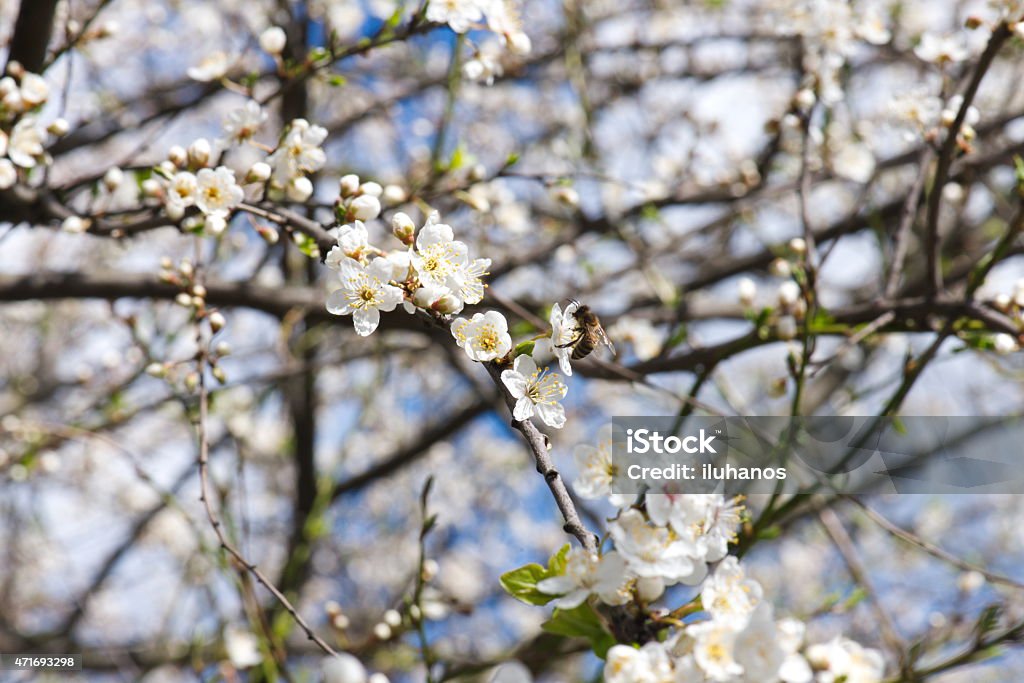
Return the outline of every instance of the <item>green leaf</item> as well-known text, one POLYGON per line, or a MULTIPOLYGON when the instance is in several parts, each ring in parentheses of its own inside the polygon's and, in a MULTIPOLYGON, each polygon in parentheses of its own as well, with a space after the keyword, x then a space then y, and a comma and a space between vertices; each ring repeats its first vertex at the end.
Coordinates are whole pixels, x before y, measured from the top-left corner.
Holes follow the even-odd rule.
POLYGON ((320 255, 319 249, 315 240, 305 234, 295 232, 297 233, 293 233, 293 241, 302 253, 311 258, 319 259, 320 255))
POLYGON ((579 637, 588 640, 596 655, 603 659, 611 647, 616 644, 615 638, 606 631, 594 609, 587 603, 583 603, 579 607, 569 610, 556 609, 550 619, 542 624, 541 629, 547 632, 568 637, 579 637))
POLYGON ((539 591, 536 587, 537 583, 547 578, 564 574, 570 545, 566 543, 560 550, 549 558, 547 568, 535 563, 531 563, 517 569, 502 574, 500 578, 501 584, 506 591, 514 597, 527 604, 540 605, 546 604, 556 597, 539 591))
POLYGON ((513 358, 523 355, 532 355, 535 347, 535 340, 526 340, 528 341, 521 342, 514 347, 513 354, 513 358))
POLYGON ((339 87, 344 85, 347 83, 347 79, 343 76, 335 74, 330 76, 327 81, 330 86, 335 87, 339 87))
POLYGON ((522 602, 534 605, 545 605, 556 597, 539 591, 536 586, 539 581, 549 577, 548 570, 536 563, 531 563, 505 573, 500 576, 500 581, 503 588, 511 595, 522 602))
POLYGON ((548 562, 548 576, 557 576, 565 573, 567 562, 567 555, 570 549, 570 544, 566 543, 556 554, 552 555, 548 562))

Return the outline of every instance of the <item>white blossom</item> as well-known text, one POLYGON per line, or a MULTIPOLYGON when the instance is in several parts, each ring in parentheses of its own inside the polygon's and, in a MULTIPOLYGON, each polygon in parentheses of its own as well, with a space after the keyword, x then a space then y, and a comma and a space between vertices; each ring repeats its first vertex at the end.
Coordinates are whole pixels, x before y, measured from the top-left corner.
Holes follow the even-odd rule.
POLYGON ((44 132, 37 124, 36 119, 32 116, 23 116, 14 126, 9 136, 7 154, 10 159, 14 164, 23 168, 32 168, 36 165, 37 161, 44 153, 43 143, 44 137, 44 132))
POLYGON ((563 428, 566 419, 563 406, 558 402, 566 395, 567 387, 557 373, 551 373, 546 369, 540 370, 531 356, 523 354, 515 358, 513 369, 504 370, 501 374, 501 379, 516 402, 512 417, 519 421, 529 420, 535 413, 548 427, 563 428))
POLYGON ((584 443, 577 445, 574 451, 574 459, 579 474, 572 484, 578 495, 586 499, 598 499, 607 497, 612 504, 620 508, 628 507, 636 500, 636 495, 612 493, 612 488, 616 472, 612 457, 613 439, 612 424, 606 424, 598 431, 597 442, 593 445, 584 443))
POLYGON ((330 268, 339 269, 341 264, 346 258, 358 261, 364 261, 373 250, 369 243, 369 236, 365 224, 361 221, 355 221, 354 223, 342 225, 338 230, 336 245, 330 249, 324 263, 330 268))
POLYGON ((511 350, 512 344, 508 329, 507 322, 503 315, 495 311, 489 311, 485 313, 477 313, 470 319, 458 318, 452 323, 451 330, 458 345, 462 348, 472 360, 482 362, 493 360, 504 356, 511 350))
POLYGON ((229 112, 223 121, 223 130, 228 141, 235 142, 243 142, 252 138, 269 116, 255 100, 248 100, 245 105, 229 112))
POLYGON ((191 67, 187 70, 187 75, 192 79, 201 82, 209 82, 218 80, 225 75, 230 65, 228 55, 222 51, 217 51, 208 55, 201 60, 198 65, 191 67))
POLYGON ((694 586, 706 576, 706 565, 695 558, 698 552, 693 543, 680 538, 667 527, 649 525, 642 513, 633 508, 621 513, 617 519, 611 523, 609 529, 617 550, 624 556, 632 573, 640 577, 661 577, 668 583, 683 583, 694 586))
POLYGON ((328 295, 326 308, 329 312, 336 315, 352 315, 355 329, 358 335, 367 336, 373 333, 379 325, 381 311, 391 312, 403 301, 404 295, 401 289, 390 284, 392 266, 386 258, 376 258, 366 267, 356 261, 346 258, 339 263, 338 268, 341 287, 328 295))
POLYGON ((551 350, 558 360, 561 370, 567 376, 572 376, 571 359, 573 348, 573 342, 577 340, 579 329, 574 315, 580 305, 577 301, 571 301, 563 311, 557 302, 553 304, 549 317, 552 333, 550 340, 551 350))
POLYGON ((745 573, 735 556, 728 556, 719 563, 714 572, 704 583, 701 594, 702 605, 715 621, 732 623, 735 627, 741 627, 747 623, 755 610, 761 604, 762 589, 759 583, 746 577, 745 573))
POLYGON ((242 189, 235 181, 234 172, 225 166, 220 166, 215 169, 201 169, 196 175, 196 191, 195 204, 204 214, 224 217, 244 199, 244 193, 242 189))
POLYGON ((451 29, 458 33, 465 33, 471 25, 482 20, 483 16, 479 0, 432 0, 427 7, 426 19, 432 22, 448 24, 451 29))
POLYGON ((244 669, 258 665, 263 659, 259 649, 259 642, 257 638, 252 632, 232 625, 225 626, 223 635, 225 648, 229 659, 234 667, 238 669, 244 669))
POLYGON ((581 548, 574 548, 567 553, 565 573, 539 581, 536 588, 544 593, 562 596, 551 602, 553 606, 563 609, 571 609, 579 606, 591 595, 597 595, 603 603, 614 605, 624 604, 631 599, 626 587, 628 580, 625 562, 619 554, 613 551, 600 556, 581 548))

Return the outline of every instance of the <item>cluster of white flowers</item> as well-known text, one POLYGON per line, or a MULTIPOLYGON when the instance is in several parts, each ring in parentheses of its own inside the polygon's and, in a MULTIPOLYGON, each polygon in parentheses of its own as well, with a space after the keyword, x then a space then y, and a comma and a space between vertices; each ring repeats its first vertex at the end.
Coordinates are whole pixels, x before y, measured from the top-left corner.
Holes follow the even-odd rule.
POLYGON ((528 54, 531 49, 531 41, 521 28, 521 23, 516 9, 509 0, 436 0, 427 5, 426 16, 428 21, 447 24, 454 32, 463 33, 475 28, 489 30, 501 36, 507 48, 516 54, 528 54))
MULTIPOLYGON (((430 215, 418 235, 411 217, 399 212, 392 219, 393 234, 406 247, 386 252, 370 244, 368 228, 359 218, 337 229, 337 242, 325 259, 326 266, 339 272, 339 285, 328 296, 327 308, 332 314, 352 315, 357 333, 363 336, 369 335, 378 327, 380 311, 389 312, 401 304, 408 313, 424 310, 443 315, 459 313, 465 304, 476 304, 483 298, 484 286, 482 280, 491 259, 469 259, 467 246, 454 238, 453 228, 441 222, 436 212, 430 215)), ((506 321, 499 313, 476 314, 487 319, 485 325, 456 320, 451 329, 463 332, 461 343, 474 360, 485 361, 503 357, 511 348, 506 321)), ((345 176, 342 180, 339 214, 372 220, 380 213, 379 184, 361 183, 356 176, 345 176)))
POLYGON ((800 35, 804 44, 803 64, 809 79, 808 86, 824 104, 833 104, 842 100, 841 70, 859 40, 876 46, 887 44, 892 36, 877 8, 869 6, 858 12, 844 0, 786 0, 780 3, 772 29, 783 35, 800 35))
POLYGON ((42 126, 37 114, 49 97, 49 88, 42 76, 26 71, 16 60, 7 64, 6 74, 0 79, 0 190, 7 189, 19 182, 19 177, 24 179, 29 171, 39 165, 45 165, 49 163, 45 150, 45 144, 49 135, 60 136, 68 132, 68 123, 62 119, 57 119, 48 126, 42 126))
MULTIPOLYGON (((991 305, 999 311, 1010 317, 1020 329, 1024 329, 1024 278, 1015 281, 1012 294, 1001 293, 992 298, 991 305)), ((1019 342, 1021 335, 1015 337, 1007 333, 999 333, 994 336, 992 342, 993 348, 999 355, 1007 355, 1019 351, 1021 347, 1019 342)))
MULTIPOLYGON (((930 93, 923 87, 895 95, 890 104, 893 125, 898 129, 902 130, 904 138, 909 141, 915 141, 921 136, 930 141, 942 140, 955 122, 963 103, 962 95, 954 95, 947 101, 930 93)), ((965 111, 965 116, 957 133, 957 140, 964 147, 976 138, 975 127, 981 119, 980 111, 971 104, 965 111)))
POLYGON ((882 654, 841 637, 824 644, 804 646, 805 625, 796 619, 776 619, 759 583, 747 575, 739 560, 727 552, 741 524, 742 508, 737 500, 718 494, 647 494, 641 506, 634 495, 613 494, 612 428, 604 426, 595 445, 579 445, 575 452, 580 475, 574 483, 577 494, 586 499, 605 498, 621 511, 610 524, 609 535, 613 548, 594 553, 578 547, 565 553, 561 569, 537 582, 537 591, 557 597, 550 604, 561 610, 574 609, 589 601, 616 607, 634 602, 658 613, 652 603, 660 599, 669 585, 700 585, 699 598, 684 606, 685 613, 704 617, 682 624, 663 638, 638 646, 626 642, 608 649, 603 677, 610 683, 677 683, 681 681, 731 683, 877 683, 885 675, 882 654))
POLYGON ((182 220, 189 208, 194 207, 200 211, 198 215, 189 216, 185 221, 190 229, 203 225, 209 234, 219 234, 224 231, 231 213, 244 199, 244 191, 236 181, 234 171, 226 166, 206 167, 211 159, 211 149, 207 140, 201 138, 193 143, 187 151, 177 147, 171 148, 169 158, 156 167, 154 175, 143 182, 142 189, 145 194, 160 198, 169 217, 175 220, 182 220))

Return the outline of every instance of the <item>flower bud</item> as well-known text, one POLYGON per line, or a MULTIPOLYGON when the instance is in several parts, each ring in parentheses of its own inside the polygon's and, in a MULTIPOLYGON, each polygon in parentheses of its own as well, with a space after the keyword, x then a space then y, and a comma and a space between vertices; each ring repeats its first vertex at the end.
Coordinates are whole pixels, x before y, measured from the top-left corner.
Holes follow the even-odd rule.
POLYGON ((311 181, 303 175, 292 179, 288 184, 286 190, 286 194, 291 201, 300 202, 305 202, 312 194, 314 189, 311 181))
POLYGON ((398 212, 392 218, 392 227, 394 236, 404 244, 409 245, 413 243, 415 235, 415 225, 411 218, 403 212, 398 212))
POLYGON ((378 640, 385 641, 389 640, 392 636, 392 630, 390 626, 384 622, 380 622, 373 627, 373 634, 378 640))
POLYGON ((205 230, 212 235, 220 235, 227 229, 227 222, 224 216, 219 214, 213 214, 206 217, 205 224, 205 230))
POLYGON ((151 197, 156 197, 162 194, 162 186, 155 178, 146 178, 141 185, 141 189, 144 196, 151 197))
POLYGON ((226 325, 226 320, 222 313, 215 311, 209 315, 209 320, 211 328, 214 333, 219 332, 226 325))
POLYGON ((248 171, 245 178, 245 183, 264 183, 271 177, 272 171, 271 167, 265 162, 260 161, 253 164, 248 171))
POLYGON ((393 628, 396 628, 400 626, 402 622, 402 618, 399 612, 394 609, 388 609, 383 616, 383 621, 393 628))
POLYGON ((642 578, 637 579, 636 587, 638 596, 644 602, 651 602, 659 598, 664 592, 664 581, 659 577, 642 578))
POLYGON ((217 365, 211 369, 211 373, 216 380, 221 384, 225 384, 227 380, 226 374, 222 367, 217 365))
POLYGON ((323 683, 367 683, 367 673, 360 661, 350 654, 342 652, 332 656, 325 657, 321 665, 323 683))
POLYGON ((60 228, 65 232, 78 234, 86 231, 89 226, 89 220, 75 215, 65 218, 60 228))
POLYGON ((173 145, 168 152, 168 160, 172 162, 177 167, 184 167, 187 162, 187 153, 185 149, 179 145, 173 145))
POLYGON ((195 284, 192 288, 192 292, 193 296, 203 299, 205 299, 207 295, 207 290, 203 285, 199 284, 195 284))
POLYGON ((1016 340, 1011 335, 1004 333, 1000 333, 995 336, 993 340, 993 346, 996 353, 1000 355, 1008 355, 1017 351, 1018 347, 1016 340))
POLYGON ((70 125, 66 119, 62 118, 57 118, 47 126, 47 131, 51 134, 57 137, 64 137, 69 131, 70 125))
POLYGON ((192 297, 183 292, 178 294, 175 298, 175 302, 179 305, 186 308, 191 307, 192 303, 192 297))
POLYGON ((790 240, 788 244, 789 249, 796 255, 804 255, 807 251, 807 242, 802 238, 797 237, 790 240))
POLYGON ((287 38, 285 32, 281 27, 275 26, 271 26, 263 31, 259 38, 259 46, 266 52, 272 55, 277 55, 281 54, 285 47, 287 38))
POLYGON ((146 374, 156 378, 164 378, 167 374, 167 369, 165 365, 157 362, 148 364, 145 370, 146 374))
POLYGON ((359 193, 362 195, 367 195, 376 197, 380 197, 384 189, 377 182, 368 182, 362 183, 359 188, 359 193))
POLYGON ((345 198, 355 195, 359 190, 360 184, 359 177, 354 174, 349 174, 342 177, 339 184, 341 196, 345 198))
POLYGON ((198 374, 195 372, 191 372, 186 376, 185 381, 185 386, 188 391, 195 391, 199 384, 200 379, 198 374))
POLYGON ((24 68, 20 62, 16 60, 10 60, 7 64, 6 70, 9 75, 17 79, 23 77, 26 72, 24 68))
POLYGON ((744 277, 738 282, 738 298, 741 304, 748 307, 753 305, 757 292, 757 287, 754 281, 750 278, 744 277))
POLYGON ((104 185, 109 192, 113 192, 117 190, 124 181, 124 172, 119 167, 115 166, 107 170, 102 179, 104 185))
POLYGON ((382 198, 386 203, 394 205, 406 201, 407 197, 406 191, 400 185, 389 184, 383 188, 382 198))
POLYGON ((225 341, 221 341, 216 345, 215 350, 216 354, 221 357, 229 356, 232 352, 232 348, 229 343, 225 341))
POLYGON ((779 277, 789 277, 791 274, 791 266, 787 260, 780 258, 775 258, 769 266, 769 272, 773 275, 779 277))
POLYGON ((799 287, 796 282, 788 281, 781 284, 778 290, 778 300, 780 304, 786 307, 791 307, 799 300, 801 292, 799 287))
POLYGON ((560 186, 554 190, 553 195, 554 199, 560 203, 573 208, 578 207, 580 199, 578 193, 574 188, 565 186, 560 186))
POLYGON ((209 161, 212 151, 209 141, 204 138, 199 138, 190 145, 187 152, 188 161, 190 165, 197 167, 205 167, 209 161))
POLYGON ((352 219, 366 221, 376 218, 381 213, 381 206, 379 200, 375 197, 371 195, 361 195, 352 200, 348 211, 352 219))
POLYGON ((469 179, 474 182, 477 182, 485 179, 487 175, 486 167, 482 164, 476 164, 469 170, 469 179))
POLYGON ((257 231, 260 236, 267 244, 272 245, 276 244, 279 240, 279 232, 274 228, 267 225, 257 225, 257 231))

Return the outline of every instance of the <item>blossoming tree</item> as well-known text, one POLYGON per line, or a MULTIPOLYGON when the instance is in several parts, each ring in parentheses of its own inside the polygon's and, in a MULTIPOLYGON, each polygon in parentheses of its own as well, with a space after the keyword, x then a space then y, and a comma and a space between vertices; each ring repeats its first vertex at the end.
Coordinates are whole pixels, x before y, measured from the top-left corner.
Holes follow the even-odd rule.
POLYGON ((1019 351, 1024 324, 1021 52, 1024 2, 997 0, 943 4, 917 0, 707 0, 687 3, 478 0, 323 0, 253 1, 25 0, 0 5, 0 359, 0 652, 79 653, 87 679, 404 681, 419 680, 802 683, 956 680, 1019 680, 1024 664, 1012 651, 1022 638, 1020 500, 994 496, 898 499, 812 491, 747 497, 618 491, 609 420, 614 415, 1019 415, 1019 351))

